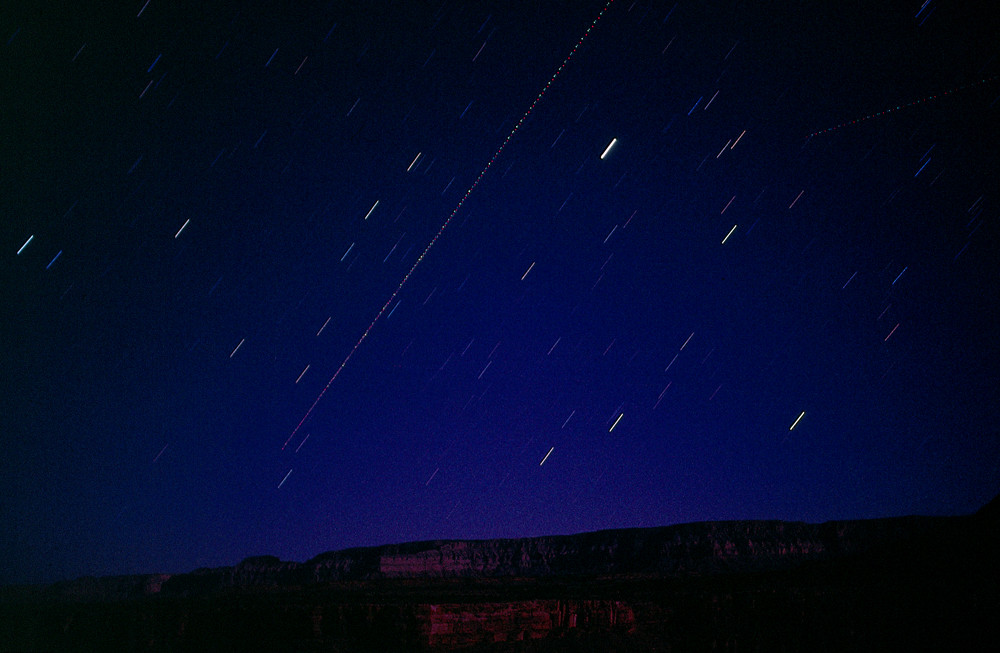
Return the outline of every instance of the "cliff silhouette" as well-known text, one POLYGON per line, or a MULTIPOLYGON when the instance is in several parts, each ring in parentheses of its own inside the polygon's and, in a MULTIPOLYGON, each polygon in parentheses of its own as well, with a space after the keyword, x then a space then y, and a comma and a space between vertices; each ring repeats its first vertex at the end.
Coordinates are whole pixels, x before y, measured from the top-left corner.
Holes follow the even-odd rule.
POLYGON ((250 557, 236 565, 181 573, 84 578, 42 586, 0 588, 0 651, 87 650, 118 651, 214 650, 219 651, 429 651, 880 650, 990 650, 1000 632, 1000 567, 995 559, 1000 541, 1000 499, 994 499, 974 515, 953 517, 907 517, 810 523, 775 521, 726 521, 517 539, 428 541, 331 551, 300 563, 269 556, 250 557))

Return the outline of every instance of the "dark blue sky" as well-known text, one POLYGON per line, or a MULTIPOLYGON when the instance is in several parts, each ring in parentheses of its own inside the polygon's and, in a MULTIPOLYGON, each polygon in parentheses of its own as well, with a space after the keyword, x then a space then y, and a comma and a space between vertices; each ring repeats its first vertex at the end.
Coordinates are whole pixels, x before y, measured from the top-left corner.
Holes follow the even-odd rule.
POLYGON ((715 519, 768 518, 807 520, 972 512, 1000 488, 998 301, 998 23, 989 12, 947 3, 789 3, 613 2, 554 80, 553 75, 603 9, 604 2, 252 3, 243 8, 149 1, 96 12, 74 3, 5 6, 0 61, 2 352, 0 400, 0 582, 40 582, 87 575, 189 570, 267 553, 299 561, 331 549, 420 539, 515 537, 715 519), (336 372, 334 381, 297 432, 296 426, 336 372), (459 208, 459 204, 508 137, 507 145, 459 208))

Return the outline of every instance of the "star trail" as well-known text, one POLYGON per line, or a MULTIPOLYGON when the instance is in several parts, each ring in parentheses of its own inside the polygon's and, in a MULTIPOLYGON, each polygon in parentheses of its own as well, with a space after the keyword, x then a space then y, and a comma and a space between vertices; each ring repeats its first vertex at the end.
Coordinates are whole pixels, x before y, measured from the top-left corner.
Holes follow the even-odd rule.
POLYGON ((245 8, 143 1, 123 8, 13 9, 0 45, 8 82, 0 86, 3 350, 0 583, 45 582, 88 575, 188 571, 267 554, 300 561, 339 548, 428 539, 519 537, 719 519, 832 519, 971 512, 997 494, 1000 481, 998 151, 998 18, 970 7, 894 2, 870 6, 603 1, 574 3, 262 3, 245 8))

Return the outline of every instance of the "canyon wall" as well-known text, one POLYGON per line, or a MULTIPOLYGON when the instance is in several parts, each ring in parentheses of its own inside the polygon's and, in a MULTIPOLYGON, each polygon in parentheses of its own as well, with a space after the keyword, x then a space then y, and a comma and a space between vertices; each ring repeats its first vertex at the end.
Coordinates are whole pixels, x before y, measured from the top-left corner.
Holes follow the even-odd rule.
POLYGON ((323 553, 305 562, 283 561, 273 556, 251 557, 232 567, 206 568, 186 573, 83 578, 54 584, 40 590, 46 597, 73 600, 123 600, 153 595, 192 597, 234 588, 299 588, 319 583, 400 578, 452 578, 543 577, 557 575, 699 575, 779 569, 811 560, 821 560, 857 553, 921 536, 956 518, 932 517, 903 517, 886 519, 835 521, 820 524, 774 521, 743 521, 705 522, 653 528, 611 530, 571 535, 489 540, 439 540, 359 548, 323 553))
POLYGON ((1000 635, 995 614, 1000 614, 1000 519, 994 509, 971 517, 885 519, 808 524, 770 521, 717 522, 522 539, 420 542, 329 552, 299 564, 268 556, 251 557, 236 565, 181 574, 155 574, 82 579, 41 587, 0 587, 0 651, 277 651, 617 651, 702 650, 706 651, 989 650, 1000 635))

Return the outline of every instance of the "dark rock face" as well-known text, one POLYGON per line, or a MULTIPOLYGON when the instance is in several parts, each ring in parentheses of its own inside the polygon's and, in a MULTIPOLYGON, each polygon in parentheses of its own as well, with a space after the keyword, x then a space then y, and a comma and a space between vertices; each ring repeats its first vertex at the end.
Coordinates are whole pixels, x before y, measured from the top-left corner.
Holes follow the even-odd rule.
POLYGON ((125 600, 147 596, 193 597, 236 588, 297 588, 319 583, 389 579, 480 578, 620 575, 629 574, 677 576, 779 569, 807 561, 828 559, 918 537, 943 526, 952 518, 907 517, 888 519, 842 521, 819 524, 773 521, 704 522, 657 528, 613 530, 564 536, 491 540, 429 541, 325 552, 304 563, 283 561, 273 556, 250 557, 233 567, 200 569, 184 574, 161 574, 80 579, 54 584, 44 590, 45 597, 75 600, 125 600))
POLYGON ((973 517, 933 518, 916 517, 809 524, 773 521, 715 522, 512 540, 422 542, 328 552, 301 564, 267 556, 249 558, 234 566, 185 573, 78 579, 45 587, 0 589, 0 650, 217 650, 248 651, 291 650, 543 651, 608 650, 924 650, 938 646, 980 651, 985 638, 1000 635, 994 616, 1000 613, 1000 568, 994 553, 1000 542, 997 511, 989 506, 973 517))

